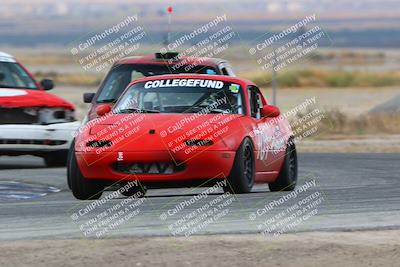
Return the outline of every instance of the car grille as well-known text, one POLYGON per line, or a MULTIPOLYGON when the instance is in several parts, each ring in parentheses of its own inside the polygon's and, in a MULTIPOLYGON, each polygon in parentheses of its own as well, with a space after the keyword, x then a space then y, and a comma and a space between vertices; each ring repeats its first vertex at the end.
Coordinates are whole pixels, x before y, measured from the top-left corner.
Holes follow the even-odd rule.
POLYGON ((117 162, 113 164, 113 166, 115 171, 130 174, 172 174, 178 172, 183 171, 185 168, 184 164, 178 164, 178 165, 173 162, 117 162))
POLYGON ((0 145, 8 144, 27 145, 42 145, 53 146, 62 145, 68 142, 65 140, 53 140, 33 139, 0 139, 0 145))
POLYGON ((26 108, 0 108, 0 124, 37 124, 39 120, 37 112, 33 113, 26 112, 26 108))

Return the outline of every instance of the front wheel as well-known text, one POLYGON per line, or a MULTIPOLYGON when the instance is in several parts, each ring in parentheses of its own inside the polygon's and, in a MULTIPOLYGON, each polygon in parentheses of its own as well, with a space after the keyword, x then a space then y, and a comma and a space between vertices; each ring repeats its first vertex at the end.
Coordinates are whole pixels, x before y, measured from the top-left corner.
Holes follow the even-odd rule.
POLYGON ((255 169, 254 150, 253 145, 249 138, 245 138, 238 149, 236 153, 235 160, 230 174, 228 178, 228 182, 223 191, 227 192, 239 194, 244 193, 249 193, 254 185, 255 175, 255 169))
POLYGON ((77 163, 77 159, 74 150, 72 150, 68 168, 69 168, 68 177, 72 192, 75 198, 80 199, 78 200, 98 199, 101 197, 104 186, 97 181, 85 178, 82 174, 77 163))
POLYGON ((297 154, 295 145, 291 140, 287 147, 285 154, 285 158, 280 171, 278 177, 275 182, 269 183, 269 187, 270 191, 274 192, 279 191, 290 191, 294 190, 297 182, 298 170, 297 154))

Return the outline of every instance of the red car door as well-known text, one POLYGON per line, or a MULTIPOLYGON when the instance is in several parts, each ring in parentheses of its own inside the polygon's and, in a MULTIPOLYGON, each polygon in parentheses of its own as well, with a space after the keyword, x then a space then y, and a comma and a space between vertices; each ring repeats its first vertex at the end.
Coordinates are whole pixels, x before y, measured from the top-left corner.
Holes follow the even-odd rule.
POLYGON ((284 153, 286 130, 282 124, 283 122, 276 117, 262 117, 261 112, 262 107, 267 104, 259 90, 256 86, 250 85, 247 89, 249 105, 251 114, 250 115, 254 124, 253 131, 255 150, 256 168, 257 172, 274 172, 280 169, 282 155, 284 155, 284 153))

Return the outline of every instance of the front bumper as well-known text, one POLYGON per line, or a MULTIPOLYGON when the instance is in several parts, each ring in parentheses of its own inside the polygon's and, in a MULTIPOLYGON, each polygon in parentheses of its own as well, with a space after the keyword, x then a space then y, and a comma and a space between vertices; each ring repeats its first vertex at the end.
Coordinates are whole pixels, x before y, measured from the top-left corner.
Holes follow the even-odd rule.
POLYGON ((62 150, 68 150, 73 139, 74 133, 80 125, 79 120, 74 122, 66 123, 61 123, 46 125, 30 125, 10 124, 0 125, 0 154, 6 155, 21 154, 36 154, 42 152, 48 152, 62 150))
POLYGON ((123 161, 117 161, 121 155, 117 152, 104 152, 100 154, 93 152, 76 152, 79 167, 84 177, 91 179, 101 179, 117 181, 123 180, 127 181, 132 180, 138 180, 144 182, 163 182, 195 180, 207 180, 212 178, 221 179, 226 178, 229 174, 233 165, 235 155, 235 151, 210 151, 206 150, 188 159, 187 155, 177 153, 173 159, 169 151, 130 152, 123 152, 123 161), (184 164, 184 169, 178 172, 167 174, 128 174, 116 171, 114 165, 118 162, 164 162, 168 161, 180 164, 184 164))

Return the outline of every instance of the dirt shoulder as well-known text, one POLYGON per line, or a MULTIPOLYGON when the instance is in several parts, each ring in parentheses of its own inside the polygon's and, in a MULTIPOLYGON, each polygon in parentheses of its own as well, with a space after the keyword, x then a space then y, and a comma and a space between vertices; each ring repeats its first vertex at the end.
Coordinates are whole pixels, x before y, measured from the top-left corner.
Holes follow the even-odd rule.
POLYGON ((327 136, 322 139, 308 140, 304 140, 298 143, 297 146, 299 152, 307 152, 330 153, 400 153, 400 135, 377 135, 373 136, 369 135, 363 136, 327 136))
POLYGON ((397 266, 400 259, 400 230, 388 230, 386 231, 335 232, 322 232, 291 234, 287 234, 277 237, 266 237, 259 235, 225 235, 199 236, 187 238, 162 237, 96 240, 47 240, 25 241, 8 241, 0 243, 0 266, 155 266, 294 266, 298 267, 305 266, 309 267, 316 266, 397 266))

